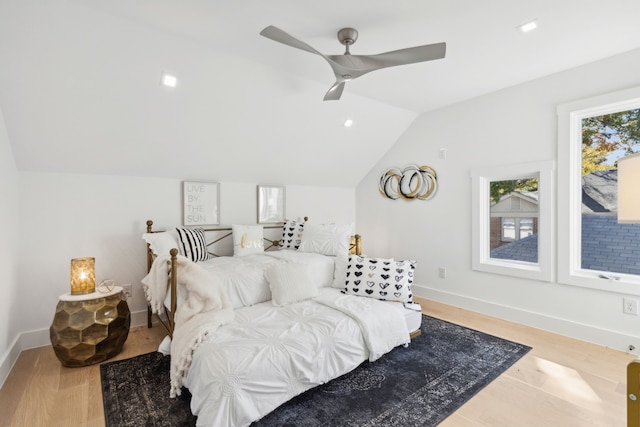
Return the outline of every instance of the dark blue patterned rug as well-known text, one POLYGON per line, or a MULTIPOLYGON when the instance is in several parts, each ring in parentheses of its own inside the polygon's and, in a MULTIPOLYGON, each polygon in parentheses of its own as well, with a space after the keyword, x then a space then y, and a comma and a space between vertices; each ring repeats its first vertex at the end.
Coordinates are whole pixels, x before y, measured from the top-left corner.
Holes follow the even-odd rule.
MULTIPOLYGON (((532 348, 427 316, 423 316, 421 336, 413 340, 408 348, 397 348, 376 362, 363 364, 350 373, 299 395, 252 425, 253 427, 310 426, 435 426, 443 420, 528 352, 532 348)), ((169 359, 156 352, 130 359, 101 365, 106 427, 137 426, 191 426, 195 423, 188 406, 188 392, 183 399, 168 399, 169 359)))

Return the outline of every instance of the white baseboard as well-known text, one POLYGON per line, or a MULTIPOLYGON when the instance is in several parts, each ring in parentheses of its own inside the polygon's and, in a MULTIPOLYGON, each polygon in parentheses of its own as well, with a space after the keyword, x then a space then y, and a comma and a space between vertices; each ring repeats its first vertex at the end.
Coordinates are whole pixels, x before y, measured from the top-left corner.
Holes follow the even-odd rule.
POLYGON ((525 325, 596 344, 637 355, 640 350, 640 337, 604 329, 596 326, 579 323, 569 320, 498 304, 491 302, 422 286, 414 285, 412 289, 415 296, 439 302, 525 325), (629 345, 633 345, 636 349, 629 352, 629 345))
MULTIPOLYGON (((20 333, 14 340, 7 351, 2 356, 0 360, 0 388, 2 387, 21 352, 29 349, 51 345, 49 328, 20 333)), ((131 312, 131 327, 142 326, 147 324, 147 310, 131 312)))

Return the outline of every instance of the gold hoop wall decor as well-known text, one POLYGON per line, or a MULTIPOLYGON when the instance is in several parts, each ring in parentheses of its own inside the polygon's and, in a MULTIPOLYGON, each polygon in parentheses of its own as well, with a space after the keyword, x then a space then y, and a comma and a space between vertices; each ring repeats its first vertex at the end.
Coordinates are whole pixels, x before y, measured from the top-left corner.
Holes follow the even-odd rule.
POLYGON ((404 169, 394 168, 390 168, 383 173, 379 182, 379 191, 384 197, 395 200, 400 198, 404 200, 429 200, 435 196, 437 189, 437 175, 434 169, 428 166, 408 165, 404 169))

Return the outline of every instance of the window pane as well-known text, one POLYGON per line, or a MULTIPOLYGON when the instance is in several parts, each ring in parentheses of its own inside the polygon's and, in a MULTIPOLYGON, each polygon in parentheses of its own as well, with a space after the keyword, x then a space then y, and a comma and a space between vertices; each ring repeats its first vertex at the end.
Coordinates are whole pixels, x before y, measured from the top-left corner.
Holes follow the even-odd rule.
POLYGON ((582 160, 581 253, 581 269, 630 274, 640 274, 640 224, 619 224, 617 218, 617 192, 618 178, 617 163, 619 159, 640 151, 640 108, 582 119, 582 160))
POLYGON ((515 240, 516 233, 515 228, 515 220, 512 218, 502 218, 502 241, 510 241, 515 240))
POLYGON ((533 228, 533 219, 529 218, 523 218, 519 220, 519 238, 522 239, 532 235, 534 233, 533 228))

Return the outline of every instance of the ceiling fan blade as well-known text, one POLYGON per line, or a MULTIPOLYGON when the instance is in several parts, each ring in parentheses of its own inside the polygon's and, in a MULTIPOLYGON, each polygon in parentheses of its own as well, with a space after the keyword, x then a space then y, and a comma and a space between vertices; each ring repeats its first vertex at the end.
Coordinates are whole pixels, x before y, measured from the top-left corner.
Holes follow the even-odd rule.
POLYGON ((446 51, 446 43, 433 44, 409 48, 373 55, 332 55, 325 57, 330 64, 336 75, 349 75, 351 79, 359 77, 369 72, 384 68, 421 62, 444 58, 446 51))
POLYGON ((323 99, 324 101, 333 100, 339 100, 341 96, 344 89, 345 83, 344 81, 336 81, 334 85, 328 90, 323 99))
POLYGON ((319 55, 324 57, 324 55, 316 50, 312 47, 305 43, 299 40, 280 29, 274 26, 268 26, 260 32, 260 35, 280 43, 303 50, 312 53, 319 55))
POLYGON ((432 44, 402 49, 374 55, 368 55, 367 58, 374 61, 380 65, 378 68, 382 68, 428 61, 440 59, 444 58, 446 53, 446 42, 432 44))

